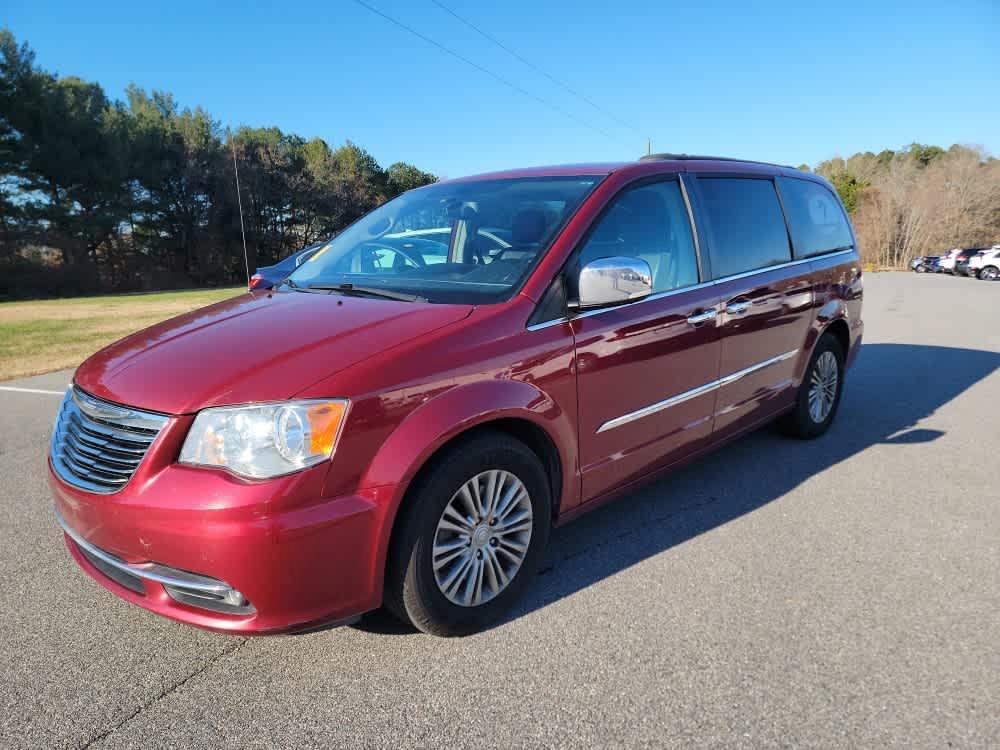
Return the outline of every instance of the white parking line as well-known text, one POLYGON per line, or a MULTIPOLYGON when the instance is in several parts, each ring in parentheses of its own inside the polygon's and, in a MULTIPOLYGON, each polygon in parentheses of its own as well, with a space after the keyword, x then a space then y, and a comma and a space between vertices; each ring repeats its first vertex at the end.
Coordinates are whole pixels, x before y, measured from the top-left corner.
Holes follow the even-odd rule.
POLYGON ((56 395, 63 396, 66 390, 61 391, 26 388, 7 386, 0 386, 0 391, 5 391, 25 393, 29 393, 51 395, 56 395))

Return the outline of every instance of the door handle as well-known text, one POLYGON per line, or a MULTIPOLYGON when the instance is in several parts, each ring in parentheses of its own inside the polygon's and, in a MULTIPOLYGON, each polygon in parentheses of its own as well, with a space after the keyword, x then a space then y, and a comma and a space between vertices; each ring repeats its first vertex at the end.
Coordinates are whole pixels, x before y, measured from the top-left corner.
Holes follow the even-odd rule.
POLYGON ((725 310, 728 315, 739 315, 745 313, 750 307, 750 301, 735 301, 727 304, 725 310))
POLYGON ((715 319, 717 313, 714 308, 703 311, 700 313, 696 313, 691 315, 687 318, 687 322, 692 325, 698 325, 715 319))

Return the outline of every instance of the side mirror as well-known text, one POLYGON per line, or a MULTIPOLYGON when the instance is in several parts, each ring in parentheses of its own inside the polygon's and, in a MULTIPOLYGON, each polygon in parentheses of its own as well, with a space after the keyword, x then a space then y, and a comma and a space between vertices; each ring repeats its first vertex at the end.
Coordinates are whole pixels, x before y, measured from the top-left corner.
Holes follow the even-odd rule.
POLYGON ((640 258, 618 256, 594 259, 580 269, 577 286, 579 299, 568 303, 571 309, 586 309, 618 304, 643 298, 652 293, 652 273, 649 264, 640 258))

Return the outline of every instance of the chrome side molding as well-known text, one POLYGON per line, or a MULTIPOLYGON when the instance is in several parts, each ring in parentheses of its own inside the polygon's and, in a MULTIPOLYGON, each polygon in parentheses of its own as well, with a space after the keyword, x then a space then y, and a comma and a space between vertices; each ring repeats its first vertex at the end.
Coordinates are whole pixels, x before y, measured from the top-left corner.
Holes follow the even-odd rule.
POLYGON ((677 405, 699 396, 706 394, 758 371, 796 356, 800 349, 795 349, 763 361, 705 384, 605 422, 596 430, 598 434, 621 426, 677 405))

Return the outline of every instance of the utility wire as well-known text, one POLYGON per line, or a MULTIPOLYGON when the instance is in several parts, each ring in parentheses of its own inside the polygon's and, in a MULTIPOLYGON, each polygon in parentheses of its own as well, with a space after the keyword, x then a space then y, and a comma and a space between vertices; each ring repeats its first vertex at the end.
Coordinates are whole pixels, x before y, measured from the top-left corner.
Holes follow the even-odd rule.
POLYGON ((236 146, 235 140, 230 130, 229 135, 232 144, 234 167, 235 179, 239 210, 240 219, 241 233, 244 255, 248 289, 250 288, 251 279, 249 269, 247 249, 241 196, 238 172, 236 146))
POLYGON ((525 65, 547 79, 558 87, 581 100, 596 110, 623 126, 641 134, 641 130, 634 125, 624 120, 553 76, 512 49, 493 36, 459 14, 438 0, 429 0, 434 4, 453 17, 525 65))
POLYGON ((527 90, 498 74, 480 65, 398 20, 361 0, 354 0, 354 2, 385 20, 430 44, 438 49, 489 76, 502 84, 577 123, 600 134, 625 146, 630 146, 626 142, 621 140, 611 133, 580 118, 559 106, 527 90))

